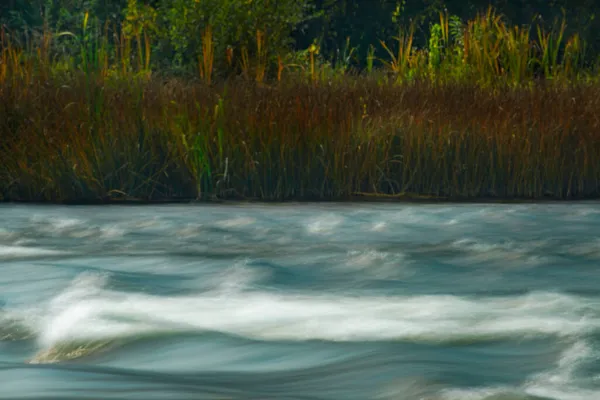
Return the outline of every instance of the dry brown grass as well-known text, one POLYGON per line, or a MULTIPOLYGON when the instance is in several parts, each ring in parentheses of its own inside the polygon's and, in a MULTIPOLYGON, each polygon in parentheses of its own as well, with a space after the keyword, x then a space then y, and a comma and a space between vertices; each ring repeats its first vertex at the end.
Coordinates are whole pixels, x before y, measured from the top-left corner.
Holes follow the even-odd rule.
POLYGON ((392 195, 413 194, 456 199, 479 198, 544 198, 567 199, 599 196, 600 175, 600 85, 579 85, 539 84, 522 88, 486 88, 476 85, 418 82, 392 86, 368 77, 349 77, 330 85, 317 85, 307 82, 282 82, 272 87, 239 80, 210 86, 174 80, 144 80, 94 79, 80 74, 66 82, 57 79, 41 80, 34 75, 1 83, 0 90, 0 192, 4 200, 67 201, 89 201, 125 197, 149 200, 184 198, 252 198, 266 200, 307 199, 346 199, 356 194, 392 195))

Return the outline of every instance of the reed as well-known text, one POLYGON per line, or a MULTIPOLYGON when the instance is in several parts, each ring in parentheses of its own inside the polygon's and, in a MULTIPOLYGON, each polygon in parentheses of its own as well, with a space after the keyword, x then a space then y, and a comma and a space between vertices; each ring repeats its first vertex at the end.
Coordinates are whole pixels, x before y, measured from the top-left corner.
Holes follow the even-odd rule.
MULTIPOLYGON (((212 82, 212 78, 214 59, 214 44, 213 39, 212 28, 209 24, 204 30, 202 37, 202 53, 198 56, 198 60, 199 74, 206 84, 210 85, 212 82)), ((231 54, 231 58, 233 57, 231 54)))
POLYGON ((401 79, 406 77, 408 74, 409 68, 414 67, 411 64, 413 48, 413 41, 415 28, 414 24, 411 24, 409 30, 405 32, 400 31, 399 35, 394 38, 397 42, 397 50, 395 54, 382 39, 380 42, 381 46, 383 47, 390 57, 390 61, 382 60, 385 66, 386 66, 401 79))
MULTIPOLYGON (((3 30, 0 39, 0 199, 24 201, 99 201, 129 198, 148 200, 184 198, 188 199, 245 198, 267 200, 310 199, 348 199, 357 196, 392 197, 419 196, 454 199, 491 198, 542 198, 565 199, 596 197, 600 194, 599 85, 581 65, 584 46, 577 35, 564 40, 564 24, 549 32, 540 29, 532 40, 530 27, 510 27, 491 8, 457 29, 449 15, 442 14, 429 49, 414 49, 412 26, 397 37, 396 51, 381 42, 391 60, 385 64, 392 74, 380 74, 373 64, 374 48, 369 51, 370 73, 353 75, 348 66, 352 50, 345 52, 341 63, 328 74, 316 43, 307 50, 305 64, 286 63, 284 55, 277 57, 275 84, 270 81, 267 38, 263 31, 256 32, 256 52, 242 47, 239 59, 245 79, 213 80, 214 45, 210 26, 204 32, 198 65, 200 81, 153 75, 149 29, 132 17, 129 30, 117 29, 110 39, 107 27, 92 30, 86 17, 80 35, 44 33, 40 41, 19 47, 3 30), (79 53, 64 60, 52 51, 52 43, 65 36, 80 44, 79 53), (293 66, 304 73, 282 73, 293 66), (66 64, 68 73, 60 73, 66 64)), ((225 61, 232 68, 233 49, 225 61)))
POLYGON ((541 53, 540 62, 541 66, 543 67, 544 73, 547 78, 551 78, 556 72, 560 66, 559 54, 564 37, 564 33, 566 28, 566 22, 564 18, 558 29, 546 32, 542 26, 537 26, 538 45, 541 53))
POLYGON ((35 90, 23 91, 23 79, 3 84, 0 94, 0 112, 7 117, 0 124, 1 147, 0 191, 4 200, 87 201, 126 197, 142 199, 189 198, 250 198, 268 200, 305 199, 346 199, 357 195, 396 196, 417 195, 459 199, 483 197, 516 198, 579 198, 597 196, 600 177, 598 128, 599 86, 594 84, 573 86, 553 85, 495 90, 472 85, 417 81, 401 85, 380 85, 375 79, 351 76, 330 86, 284 81, 275 87, 260 86, 248 81, 210 86, 176 80, 98 81, 80 75, 70 80, 68 88, 60 79, 34 83, 35 90), (94 113, 88 109, 90 91, 96 99, 94 113))
POLYGON ((264 82, 266 73, 268 52, 267 51, 266 37, 265 32, 261 30, 256 30, 256 66, 255 81, 260 84, 264 82))

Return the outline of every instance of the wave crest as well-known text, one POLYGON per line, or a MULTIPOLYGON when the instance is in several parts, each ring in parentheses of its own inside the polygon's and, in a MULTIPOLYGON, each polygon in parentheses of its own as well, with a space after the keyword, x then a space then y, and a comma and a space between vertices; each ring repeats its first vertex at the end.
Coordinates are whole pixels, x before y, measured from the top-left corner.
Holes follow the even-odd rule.
POLYGON ((470 343, 479 341, 546 336, 580 337, 600 330, 600 300, 557 293, 542 292, 510 297, 471 298, 445 295, 401 296, 362 296, 318 294, 290 294, 254 290, 233 286, 189 296, 162 296, 114 291, 107 287, 108 276, 86 274, 79 277, 65 290, 38 311, 38 317, 3 325, 5 337, 29 337, 34 334, 41 348, 49 354, 39 359, 57 358, 53 354, 80 354, 74 350, 65 351, 61 346, 72 343, 94 350, 92 343, 104 343, 150 335, 214 332, 265 341, 406 341, 449 343, 470 343))

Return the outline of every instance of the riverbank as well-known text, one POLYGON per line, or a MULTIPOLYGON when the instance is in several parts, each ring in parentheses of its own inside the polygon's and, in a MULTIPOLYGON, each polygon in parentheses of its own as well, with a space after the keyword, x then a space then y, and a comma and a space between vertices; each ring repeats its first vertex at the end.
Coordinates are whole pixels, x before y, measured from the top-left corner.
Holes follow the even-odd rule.
POLYGON ((87 200, 69 199, 62 201, 45 201, 0 199, 0 204, 15 205, 48 206, 116 206, 133 207, 137 206, 202 205, 248 206, 255 205, 275 206, 280 205, 306 205, 325 204, 338 205, 382 204, 399 203, 409 205, 444 205, 477 204, 483 205, 494 204, 511 204, 516 205, 539 204, 562 204, 566 203, 579 204, 593 203, 598 201, 598 197, 577 198, 570 199, 536 198, 529 199, 525 198, 494 198, 490 197, 468 198, 452 198, 412 195, 394 195, 364 194, 362 195, 355 195, 340 199, 309 199, 263 200, 258 198, 252 199, 227 199, 213 198, 209 199, 193 198, 143 199, 135 198, 113 199, 91 199, 87 200))
POLYGON ((133 200, 144 202, 185 199, 285 201, 296 200, 405 199, 486 200, 591 199, 599 197, 600 167, 599 115, 600 84, 540 82, 522 87, 417 81, 403 83, 391 82, 384 76, 349 76, 327 83, 287 82, 266 86, 238 79, 214 85, 175 79, 147 78, 128 81, 75 74, 43 80, 40 75, 4 83, 0 89, 0 113, 5 116, 0 128, 0 195, 4 201, 75 203, 133 200))

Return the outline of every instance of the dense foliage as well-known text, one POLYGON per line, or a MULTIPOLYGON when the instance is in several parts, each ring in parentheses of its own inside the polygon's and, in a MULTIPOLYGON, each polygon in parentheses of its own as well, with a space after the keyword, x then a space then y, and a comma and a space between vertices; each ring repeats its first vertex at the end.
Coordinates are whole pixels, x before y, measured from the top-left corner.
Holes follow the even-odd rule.
MULTIPOLYGON (((594 61, 600 44, 597 33, 600 29, 600 18, 596 18, 595 0, 580 0, 576 2, 568 0, 9 0, 0 3, 0 25, 17 34, 40 32, 45 26, 54 32, 79 32, 86 12, 103 27, 112 32, 124 20, 130 32, 152 35, 152 62, 155 68, 192 71, 198 56, 202 54, 201 37, 210 24, 216 63, 226 63, 228 52, 237 51, 240 59, 243 47, 251 53, 256 51, 257 41, 263 40, 272 66, 277 56, 284 56, 295 61, 307 55, 302 53, 314 43, 319 46, 320 58, 337 63, 342 61, 365 68, 370 49, 374 56, 381 57, 387 54, 377 43, 398 34, 399 29, 415 22, 414 45, 426 48, 432 29, 438 21, 438 13, 447 11, 448 15, 460 21, 465 21, 491 5, 505 17, 507 23, 515 25, 542 24, 547 30, 560 18, 568 22, 564 33, 569 36, 576 31, 587 47, 586 60, 594 61), (349 45, 353 50, 351 60, 343 60, 349 45)), ((67 42, 63 44, 63 51, 74 43, 67 42)))

